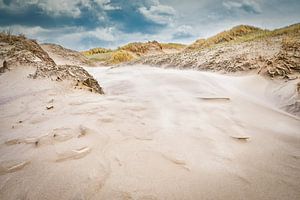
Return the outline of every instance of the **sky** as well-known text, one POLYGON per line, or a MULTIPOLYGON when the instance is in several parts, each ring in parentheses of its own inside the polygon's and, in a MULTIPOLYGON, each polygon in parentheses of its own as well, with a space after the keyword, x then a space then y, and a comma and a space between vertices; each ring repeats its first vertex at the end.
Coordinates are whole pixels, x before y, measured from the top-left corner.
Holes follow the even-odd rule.
POLYGON ((75 50, 84 50, 97 47, 116 48, 130 42, 142 42, 156 40, 160 42, 175 42, 189 44, 200 38, 207 38, 221 31, 229 29, 237 25, 244 24, 257 26, 262 28, 273 29, 300 22, 300 0, 0 0, 0 31, 9 31, 15 34, 23 34, 30 38, 35 39, 42 43, 56 43, 75 50))

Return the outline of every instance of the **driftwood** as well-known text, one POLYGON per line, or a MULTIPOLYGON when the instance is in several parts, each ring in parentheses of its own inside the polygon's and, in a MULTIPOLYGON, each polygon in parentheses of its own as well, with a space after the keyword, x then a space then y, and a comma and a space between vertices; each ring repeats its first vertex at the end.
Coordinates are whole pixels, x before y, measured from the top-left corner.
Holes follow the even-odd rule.
POLYGON ((251 138, 248 136, 242 136, 236 135, 238 136, 231 136, 232 138, 243 141, 246 141, 251 138))
POLYGON ((210 101, 211 100, 221 100, 228 101, 231 99, 228 97, 198 97, 199 99, 204 100, 210 101))

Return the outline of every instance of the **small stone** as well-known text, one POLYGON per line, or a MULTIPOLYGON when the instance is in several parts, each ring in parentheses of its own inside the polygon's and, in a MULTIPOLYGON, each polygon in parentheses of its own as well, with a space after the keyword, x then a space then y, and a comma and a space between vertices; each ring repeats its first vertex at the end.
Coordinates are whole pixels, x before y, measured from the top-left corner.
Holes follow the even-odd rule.
POLYGON ((45 107, 47 108, 45 109, 49 110, 54 108, 54 106, 52 105, 50 105, 45 107))
POLYGON ((246 141, 250 139, 250 137, 249 136, 245 136, 238 135, 234 136, 231 136, 233 139, 246 141))

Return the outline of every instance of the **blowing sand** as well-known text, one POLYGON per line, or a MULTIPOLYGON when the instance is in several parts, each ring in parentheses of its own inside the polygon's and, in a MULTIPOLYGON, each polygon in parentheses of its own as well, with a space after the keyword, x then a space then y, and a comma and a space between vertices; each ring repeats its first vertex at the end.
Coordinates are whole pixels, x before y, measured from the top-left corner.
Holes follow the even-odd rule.
POLYGON ((0 75, 0 199, 149 199, 214 199, 237 199, 288 200, 299 199, 300 193, 300 122, 297 116, 284 112, 282 108, 292 103, 295 93, 294 84, 266 80, 256 75, 233 77, 203 72, 152 68, 137 66, 111 69, 105 68, 87 68, 89 72, 101 82, 106 94, 98 95, 84 91, 80 91, 46 80, 34 80, 26 78, 29 73, 27 69, 18 69, 0 75))

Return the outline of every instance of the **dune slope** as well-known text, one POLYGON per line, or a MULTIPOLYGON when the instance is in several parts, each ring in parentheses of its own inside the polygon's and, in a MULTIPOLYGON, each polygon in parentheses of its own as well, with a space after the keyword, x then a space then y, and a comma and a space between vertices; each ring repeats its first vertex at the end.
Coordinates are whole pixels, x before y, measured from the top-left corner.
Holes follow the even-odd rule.
POLYGON ((284 112, 281 108, 290 104, 296 94, 295 84, 291 82, 271 81, 255 75, 240 77, 232 77, 204 72, 138 67, 106 68, 88 68, 89 73, 102 82, 106 95, 98 95, 84 91, 76 91, 55 82, 40 79, 34 80, 26 78, 28 72, 20 69, 8 72, 0 76, 1 93, 0 97, 0 199, 192 199, 283 199, 296 200, 300 195, 300 122, 298 116, 284 112))
POLYGON ((68 49, 56 44, 45 43, 40 45, 43 49, 43 50, 47 52, 51 58, 55 61, 56 64, 61 65, 69 65, 88 66, 93 64, 84 56, 84 55, 79 52, 69 49, 68 49))

